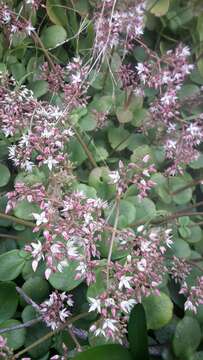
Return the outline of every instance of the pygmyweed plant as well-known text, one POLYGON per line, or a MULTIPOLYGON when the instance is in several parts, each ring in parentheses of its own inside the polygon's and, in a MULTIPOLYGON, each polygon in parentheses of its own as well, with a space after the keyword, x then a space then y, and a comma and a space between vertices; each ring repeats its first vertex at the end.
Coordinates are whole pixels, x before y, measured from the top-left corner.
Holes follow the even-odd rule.
MULTIPOLYGON (((6 68, 2 67, 0 78, 0 121, 1 141, 8 151, 2 161, 8 165, 15 179, 2 191, 6 201, 3 218, 16 224, 11 235, 16 241, 24 232, 25 245, 16 245, 15 256, 20 256, 24 263, 18 272, 6 279, 13 280, 22 274, 24 280, 40 278, 46 284, 52 285, 52 291, 43 298, 25 292, 25 300, 31 304, 44 325, 51 328, 53 336, 67 327, 77 351, 81 351, 81 346, 70 324, 75 312, 80 318, 83 308, 87 310, 84 315, 89 319, 89 336, 99 339, 100 343, 111 342, 126 345, 129 318, 134 305, 161 298, 164 291, 171 296, 166 284, 171 283, 176 287, 176 295, 184 294, 184 309, 197 314, 199 305, 203 304, 203 277, 200 262, 202 230, 198 223, 198 193, 192 194, 196 184, 202 184, 201 174, 194 171, 202 167, 201 142, 203 138, 203 111, 201 105, 202 87, 188 83, 196 68, 190 46, 181 38, 160 50, 146 37, 150 30, 149 20, 153 15, 160 16, 158 5, 143 0, 131 1, 108 0, 87 2, 87 9, 80 8, 81 2, 75 7, 72 1, 67 5, 62 1, 25 0, 12 2, 4 1, 0 6, 0 37, 5 47, 6 68), (66 18, 76 30, 72 35, 66 23, 66 18), (83 306, 76 292, 81 286, 83 306), (25 226, 33 230, 27 234, 25 226), (30 270, 21 270, 29 264, 30 270)), ((5 339, 0 336, 0 356, 7 359, 19 347, 11 345, 11 353, 5 339)), ((61 352, 50 355, 50 359, 66 359, 69 345, 61 339, 61 352)), ((19 354, 24 354, 31 349, 25 347, 19 354)))

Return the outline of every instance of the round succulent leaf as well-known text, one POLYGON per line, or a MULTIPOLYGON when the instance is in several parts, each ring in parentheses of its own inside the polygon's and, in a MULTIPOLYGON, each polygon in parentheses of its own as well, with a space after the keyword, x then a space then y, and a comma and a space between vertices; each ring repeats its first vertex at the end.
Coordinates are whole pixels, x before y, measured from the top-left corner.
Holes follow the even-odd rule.
POLYGON ((106 167, 98 167, 94 169, 90 172, 90 173, 88 182, 90 186, 95 188, 97 192, 98 197, 108 200, 115 196, 115 185, 111 184, 110 183, 109 169, 106 167))
POLYGON ((129 109, 125 109, 121 107, 118 107, 116 113, 117 118, 120 123, 127 123, 132 121, 133 117, 133 113, 129 109))
MULTIPOLYGON (((119 204, 119 211, 118 224, 118 228, 124 228, 126 227, 135 221, 136 215, 136 209, 134 205, 130 202, 126 200, 121 200, 119 204)), ((105 215, 111 225, 113 225, 115 222, 115 215, 116 213, 114 204, 113 202, 112 206, 106 209, 105 210, 105 215)))
POLYGON ((191 180, 190 181, 191 177, 181 177, 175 176, 169 179, 169 186, 170 192, 171 194, 175 193, 177 194, 172 195, 173 200, 176 204, 180 205, 188 203, 192 198, 192 189, 191 187, 181 190, 183 191, 178 191, 181 189, 188 185, 188 184, 191 180))
POLYGON ((140 199, 136 196, 137 197, 133 196, 132 197, 128 197, 127 200, 129 201, 135 206, 136 210, 136 222, 142 222, 144 223, 152 219, 156 216, 156 207, 153 201, 148 198, 143 198, 140 202, 140 199))
POLYGON ((179 233, 183 239, 184 238, 190 237, 191 233, 191 232, 190 228, 185 226, 182 226, 178 228, 179 233))
POLYGON ((151 13, 158 17, 160 17, 164 15, 168 12, 170 3, 170 0, 150 0, 148 3, 148 8, 149 8, 151 13))
MULTIPOLYGON (((20 328, 22 329, 18 329, 3 333, 2 335, 7 341, 7 346, 13 349, 14 350, 16 350, 23 346, 25 342, 26 330, 25 328, 20 328)), ((11 319, 0 324, 0 329, 12 327, 17 325, 21 325, 21 322, 17 320, 11 319)))
MULTIPOLYGON (((44 325, 45 324, 39 323, 27 329, 27 332, 25 342, 25 347, 31 346, 30 345, 34 342, 41 339, 43 336, 47 335, 50 331, 51 330, 44 325)), ((38 345, 28 350, 28 353, 32 359, 34 359, 38 360, 47 353, 51 345, 51 338, 48 338, 42 342, 38 345)))
POLYGON ((21 200, 23 201, 18 202, 14 209, 14 215, 18 218, 26 220, 32 220, 34 219, 32 213, 40 213, 41 211, 38 205, 33 203, 31 203, 26 200, 21 200))
POLYGON ((95 115, 92 113, 88 113, 86 116, 82 117, 79 123, 80 128, 84 131, 90 131, 94 130, 97 126, 97 123, 95 115))
POLYGON ((188 243, 184 240, 180 238, 177 239, 176 238, 171 246, 171 250, 174 252, 175 256, 182 258, 188 259, 190 257, 191 253, 191 249, 188 243))
POLYGON ((189 166, 193 169, 199 169, 203 168, 203 154, 202 155, 201 153, 197 159, 190 162, 189 166))
POLYGON ((200 226, 199 225, 195 225, 195 223, 191 222, 191 225, 189 229, 190 229, 190 233, 189 236, 187 236, 186 240, 187 242, 192 244, 198 242, 202 239, 202 230, 200 226))
POLYGON ((196 350, 200 343, 201 339, 201 330, 198 321, 194 318, 187 316, 186 316, 182 319, 181 319, 177 325, 173 339, 173 348, 175 355, 181 358, 186 358, 190 355, 196 350))
POLYGON ((70 155, 70 160, 78 166, 82 164, 87 158, 87 156, 84 150, 83 149, 82 145, 78 143, 78 142, 76 139, 72 138, 68 143, 68 152, 70 155))
POLYGON ((58 25, 54 25, 47 27, 43 32, 41 36, 41 40, 43 43, 46 49, 49 49, 54 48, 64 43, 64 42, 67 38, 67 33, 65 29, 62 26, 58 25))
POLYGON ((68 20, 66 12, 66 9, 64 5, 64 1, 60 0, 47 0, 46 3, 46 11, 49 18, 54 24, 62 26, 66 28, 68 24, 68 20))
POLYGON ((9 181, 11 176, 9 169, 4 164, 0 164, 0 187, 2 187, 8 184, 9 181))
POLYGON ((116 151, 120 151, 124 149, 128 146, 129 143, 130 133, 121 126, 117 128, 115 127, 110 127, 107 134, 109 142, 112 148, 118 150, 116 151))
POLYGON ((33 93, 35 98, 39 98, 46 94, 49 90, 48 82, 44 80, 35 80, 35 81, 29 84, 30 91, 31 89, 33 93))
POLYGON ((170 322, 172 318, 173 314, 173 304, 169 296, 162 292, 161 291, 160 295, 151 295, 143 299, 143 305, 145 310, 147 323, 147 327, 148 329, 157 330, 161 328, 170 322))
POLYGON ((143 108, 140 108, 136 109, 133 113, 133 118, 131 122, 132 125, 136 127, 140 127, 143 123, 144 122, 145 122, 149 121, 150 117, 150 115, 149 111, 146 111, 148 110, 143 108))
POLYGON ((18 304, 19 297, 18 295, 15 287, 16 287, 15 283, 11 282, 1 282, 0 285, 0 323, 5 321, 9 319, 15 314, 18 304))
POLYGON ((79 280, 75 280, 77 266, 79 266, 79 263, 75 261, 72 261, 68 266, 64 267, 63 271, 61 272, 58 271, 54 273, 53 272, 49 278, 49 283, 56 289, 64 291, 69 291, 73 289, 79 285, 83 280, 82 278, 79 280))
POLYGON ((185 84, 187 85, 183 85, 178 93, 180 101, 181 100, 183 100, 192 96, 197 96, 197 95, 200 91, 198 86, 193 84, 185 84))
POLYGON ((124 360, 122 359, 129 360, 133 360, 133 359, 128 349, 125 348, 120 345, 116 344, 105 344, 107 345, 102 345, 94 347, 91 348, 86 350, 81 353, 78 353, 74 358, 74 360, 105 360, 124 360))
POLYGON ((16 249, 15 249, 0 255, 0 281, 9 281, 15 279, 21 272, 25 264, 26 260, 25 258, 21 256, 21 251, 16 249))
POLYGON ((24 323, 25 323, 36 318, 38 314, 37 314, 35 309, 34 309, 32 305, 27 305, 23 310, 21 316, 24 323))
MULTIPOLYGON (((34 302, 39 303, 40 303, 45 300, 48 296, 50 287, 48 281, 47 281, 42 278, 38 276, 34 276, 36 277, 31 277, 27 280, 25 282, 22 287, 22 289, 34 302)), ((21 305, 25 307, 26 303, 21 297, 21 305)))

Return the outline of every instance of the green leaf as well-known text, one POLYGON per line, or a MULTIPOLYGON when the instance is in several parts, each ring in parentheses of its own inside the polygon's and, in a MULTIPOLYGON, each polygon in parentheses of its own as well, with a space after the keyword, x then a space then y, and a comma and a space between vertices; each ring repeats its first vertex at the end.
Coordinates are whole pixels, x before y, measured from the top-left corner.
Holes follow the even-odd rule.
POLYGON ((136 109, 133 113, 133 120, 131 122, 132 125, 136 127, 138 127, 142 125, 144 121, 145 122, 148 121, 150 117, 150 113, 145 109, 143 108, 140 108, 136 109))
POLYGON ((95 117, 93 113, 88 113, 86 116, 82 117, 82 118, 79 123, 80 127, 83 131, 91 131, 95 129, 97 125, 97 122, 95 117))
POLYGON ((133 119, 133 115, 132 111, 131 111, 128 109, 123 109, 122 107, 118 107, 116 113, 117 118, 120 123, 127 123, 132 121, 133 119))
POLYGON ((130 345, 130 349, 135 359, 149 360, 148 345, 147 327, 146 322, 145 312, 142 304, 138 304, 136 305, 135 305, 130 314, 130 316, 128 326, 128 338, 130 345))
POLYGON ((128 146, 130 133, 121 126, 122 127, 115 128, 117 127, 113 127, 109 128, 108 133, 108 139, 112 148, 118 150, 116 151, 120 151, 124 149, 128 146))
MULTIPOLYGON (((119 204, 119 211, 118 224, 118 228, 122 228, 126 227, 135 221, 136 215, 136 209, 134 205, 130 202, 126 200, 121 200, 119 204)), ((114 224, 115 220, 115 207, 112 212, 112 208, 110 207, 105 210, 105 215, 109 218, 109 222, 112 226, 114 224)))
MULTIPOLYGON (((35 276, 30 278, 23 284, 22 289, 31 299, 37 303, 41 303, 43 301, 48 297, 49 293, 49 289, 50 287, 48 282, 40 277, 39 276, 35 276)), ((25 306, 26 303, 25 302, 22 298, 21 300, 21 305, 25 306)))
POLYGON ((68 24, 68 20, 65 7, 64 4, 64 2, 60 0, 47 0, 46 3, 46 10, 50 20, 55 24, 58 25, 62 26, 66 28, 68 24))
POLYGON ((78 166, 82 164, 87 158, 87 156, 83 148, 78 142, 76 139, 73 138, 69 141, 68 146, 70 156, 70 160, 74 163, 76 163, 78 166))
POLYGON ((191 253, 191 251, 190 247, 187 242, 182 239, 179 239, 179 238, 175 240, 171 246, 171 248, 174 252, 176 257, 184 258, 186 259, 190 257, 191 253))
POLYGON ((147 297, 143 300, 143 304, 146 314, 147 324, 147 328, 150 329, 155 330, 159 329, 169 323, 172 318, 173 312, 173 304, 168 295, 164 294, 166 293, 161 292, 159 296, 157 295, 151 295, 147 297))
POLYGON ((24 64, 23 64, 19 62, 11 65, 11 70, 12 74, 15 79, 15 80, 19 82, 23 80, 24 77, 25 79, 26 71, 24 64))
POLYGON ((19 202, 14 209, 14 215, 18 218, 26 220, 33 220, 33 216, 32 213, 39 213, 41 212, 39 206, 36 204, 30 203, 26 200, 23 200, 19 202))
POLYGON ((34 97, 39 98, 47 93, 49 90, 48 82, 44 80, 35 80, 35 81, 29 84, 29 88, 33 91, 34 97))
POLYGON ((196 319, 193 318, 188 316, 186 316, 181 320, 180 320, 176 328, 173 340, 173 349, 175 353, 175 355, 183 359, 184 358, 185 359, 195 351, 199 345, 201 340, 201 330, 199 325, 196 319))
POLYGON ((75 360, 125 360, 133 360, 133 359, 129 351, 125 348, 120 345, 114 344, 107 344, 109 345, 104 345, 93 347, 81 353, 80 353, 73 358, 75 360))
MULTIPOLYGON (((14 330, 7 332, 3 333, 2 336, 7 339, 7 345, 14 350, 16 350, 23 346, 25 339, 26 332, 25 328, 23 328, 21 329, 14 330)), ((5 322, 0 324, 0 329, 6 328, 18 325, 22 324, 21 323, 20 321, 12 319, 6 321, 5 322)))
POLYGON ((98 167, 94 169, 93 169, 90 174, 89 177, 89 185, 93 187, 97 190, 97 194, 100 198, 108 200, 108 199, 112 199, 112 198, 115 194, 115 185, 109 184, 110 180, 109 173, 109 169, 106 167, 98 167))
POLYGON ((7 281, 15 279, 21 272, 25 264, 25 258, 21 256, 21 251, 16 249, 0 255, 0 280, 3 281, 7 281))
MULTIPOLYGON (((26 337, 25 344, 26 347, 32 344, 36 341, 41 339, 43 336, 47 335, 50 331, 44 324, 40 323, 39 323, 27 329, 27 333, 26 337)), ((40 343, 40 344, 29 350, 28 349, 28 354, 30 355, 32 359, 36 359, 37 360, 41 357, 46 354, 50 347, 51 343, 51 338, 49 338, 40 343)))
POLYGON ((168 11, 170 3, 170 0, 150 0, 148 8, 150 9, 150 12, 156 16, 160 17, 166 14, 168 11))
POLYGON ((169 178, 169 185, 170 193, 174 193, 178 191, 179 192, 177 194, 173 195, 172 196, 174 202, 179 205, 185 204, 189 202, 192 198, 192 188, 190 187, 184 190, 180 191, 179 190, 187 186, 190 180, 185 177, 176 177, 174 176, 173 178, 169 178))
POLYGON ((54 273, 53 272, 49 278, 49 280, 50 284, 56 289, 64 291, 69 291, 73 289, 79 285, 83 280, 84 279, 76 280, 75 281, 76 271, 76 267, 79 265, 78 262, 74 261, 75 262, 71 262, 67 267, 64 267, 63 272, 60 272, 58 271, 54 273))
POLYGON ((18 304, 18 295, 15 288, 15 283, 11 282, 2 282, 4 283, 0 283, 0 322, 3 322, 9 319, 15 314, 18 304))
POLYGON ((6 185, 7 185, 8 181, 9 182, 11 175, 9 170, 5 165, 1 164, 0 165, 0 187, 2 187, 6 185))
POLYGON ((197 95, 200 91, 198 86, 193 84, 185 84, 187 85, 183 85, 178 93, 180 101, 181 100, 183 100, 189 97, 197 95))
POLYGON ((67 37, 67 33, 65 29, 61 26, 57 25, 52 25, 44 30, 41 36, 41 40, 46 48, 48 49, 57 47, 65 41, 67 37))

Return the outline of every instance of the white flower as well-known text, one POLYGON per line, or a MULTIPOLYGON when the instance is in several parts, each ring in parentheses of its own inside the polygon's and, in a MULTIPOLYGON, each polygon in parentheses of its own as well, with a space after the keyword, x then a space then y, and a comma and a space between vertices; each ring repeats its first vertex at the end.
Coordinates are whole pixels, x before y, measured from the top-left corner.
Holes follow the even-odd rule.
POLYGON ((118 171, 111 171, 109 174, 110 179, 110 183, 114 184, 118 183, 119 179, 120 181, 120 176, 118 171))
POLYGON ((87 267, 85 263, 82 262, 81 261, 76 269, 76 271, 81 273, 82 275, 86 273, 87 269, 87 267))
POLYGON ((51 274, 52 270, 49 268, 48 267, 45 271, 45 276, 46 280, 48 280, 51 274))
POLYGON ((121 278, 119 284, 119 290, 121 290, 124 288, 122 287, 129 289, 131 289, 130 283, 129 282, 132 278, 132 276, 121 276, 121 278))
POLYGON ((139 271, 144 272, 146 270, 147 264, 146 259, 142 258, 144 259, 142 259, 137 263, 137 267, 139 271))
POLYGON ((64 310, 63 308, 60 312, 59 310, 59 316, 62 322, 64 322, 67 317, 68 317, 70 313, 64 308, 64 310))
POLYGON ((131 310, 136 303, 137 302, 133 299, 128 299, 130 300, 122 301, 120 304, 121 309, 123 312, 130 313, 131 310))
POLYGON ((66 247, 67 255, 71 257, 78 257, 78 250, 76 246, 75 245, 74 241, 68 241, 66 245, 66 247))
POLYGON ((136 67, 136 68, 138 72, 138 74, 143 74, 141 73, 145 72, 145 65, 144 67, 143 63, 138 63, 136 67))
POLYGON ((105 301, 105 303, 106 307, 113 306, 115 306, 115 302, 113 298, 107 298, 105 301))
POLYGON ((195 304, 194 306, 190 300, 187 300, 184 305, 185 312, 186 310, 190 310, 194 312, 195 314, 197 312, 195 304))
POLYGON ((166 241, 166 245, 170 248, 173 243, 172 237, 171 233, 172 229, 167 229, 166 231, 165 229, 166 241))
POLYGON ((141 251, 143 252, 147 251, 146 252, 152 251, 151 250, 150 244, 151 245, 150 241, 145 240, 141 242, 141 251))
POLYGON ((46 217, 46 213, 44 212, 40 213, 42 214, 32 213, 32 214, 34 218, 36 221, 36 225, 38 226, 42 224, 48 223, 48 219, 46 217))
POLYGON ((113 319, 105 319, 102 327, 104 329, 102 330, 109 329, 113 331, 113 332, 118 331, 118 328, 114 325, 118 323, 118 321, 113 319))
POLYGON ((35 166, 33 162, 28 160, 25 161, 25 162, 21 164, 21 168, 22 168, 29 172, 32 172, 33 168, 33 166, 35 166))
POLYGON ((88 297, 88 299, 90 303, 90 305, 89 312, 97 310, 98 313, 101 313, 101 303, 100 299, 96 299, 94 298, 88 297))
POLYGON ((35 29, 30 22, 26 27, 25 29, 28 35, 30 36, 33 31, 35 31, 35 29))
POLYGON ((192 136, 196 136, 200 134, 200 127, 196 125, 191 123, 188 127, 186 131, 190 133, 192 136))
POLYGON ((32 246, 34 250, 32 252, 32 256, 35 257, 39 255, 42 251, 42 245, 40 241, 36 242, 38 243, 33 243, 32 241, 31 246, 32 246))
POLYGON ((50 171, 51 171, 54 165, 58 164, 58 161, 51 156, 49 156, 48 159, 44 160, 43 162, 45 165, 46 163, 48 167, 50 171))

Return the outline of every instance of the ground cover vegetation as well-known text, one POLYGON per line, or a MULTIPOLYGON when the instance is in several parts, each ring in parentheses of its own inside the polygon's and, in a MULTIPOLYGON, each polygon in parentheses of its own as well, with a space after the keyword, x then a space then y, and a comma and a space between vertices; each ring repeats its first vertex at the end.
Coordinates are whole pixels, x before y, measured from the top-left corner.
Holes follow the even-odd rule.
POLYGON ((0 359, 77 360, 143 360, 156 359, 203 360, 203 219, 203 4, 201 0, 16 0, 0 2, 0 325, 0 359))

